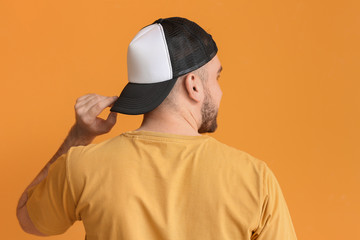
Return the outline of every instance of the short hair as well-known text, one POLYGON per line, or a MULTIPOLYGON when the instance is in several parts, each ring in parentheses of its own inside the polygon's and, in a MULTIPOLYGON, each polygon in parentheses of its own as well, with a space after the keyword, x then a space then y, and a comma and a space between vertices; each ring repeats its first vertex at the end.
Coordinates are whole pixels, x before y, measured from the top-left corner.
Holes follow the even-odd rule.
POLYGON ((178 78, 174 86, 167 97, 164 100, 161 105, 165 105, 163 106, 174 108, 176 111, 177 107, 176 98, 176 93, 178 93, 180 87, 185 79, 187 75, 191 73, 197 75, 202 81, 204 87, 207 92, 208 87, 207 89, 208 72, 204 65, 201 67, 187 74, 183 75, 179 77, 178 78))

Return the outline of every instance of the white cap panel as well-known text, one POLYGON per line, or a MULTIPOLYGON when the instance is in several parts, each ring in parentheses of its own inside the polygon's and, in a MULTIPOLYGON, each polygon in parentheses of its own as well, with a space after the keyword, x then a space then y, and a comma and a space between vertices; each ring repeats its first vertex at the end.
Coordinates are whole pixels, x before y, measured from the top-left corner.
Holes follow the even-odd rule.
POLYGON ((154 83, 161 82, 172 79, 172 68, 169 54, 162 26, 159 24, 152 24, 142 29, 133 39, 129 45, 127 55, 128 81, 132 83, 154 83))

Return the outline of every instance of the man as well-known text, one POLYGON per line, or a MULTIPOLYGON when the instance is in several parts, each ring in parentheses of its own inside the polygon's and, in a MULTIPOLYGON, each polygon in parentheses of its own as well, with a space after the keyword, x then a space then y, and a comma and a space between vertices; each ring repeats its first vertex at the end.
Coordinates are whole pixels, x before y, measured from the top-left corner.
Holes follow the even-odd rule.
POLYGON ((279 185, 273 173, 264 162, 240 150, 235 149, 219 142, 210 136, 200 133, 213 132, 218 128, 216 120, 222 94, 218 81, 222 67, 217 54, 217 47, 211 36, 195 23, 183 18, 169 18, 158 20, 142 29, 134 38, 128 48, 128 83, 119 97, 108 97, 91 94, 80 97, 75 104, 76 122, 59 150, 25 191, 19 201, 17 215, 23 230, 29 233, 42 236, 64 233, 77 220, 83 220, 87 239, 177 239, 181 240, 198 239, 297 239, 287 206, 279 185), (116 121, 116 112, 127 114, 144 114, 143 122, 137 130, 127 132, 98 144, 89 144, 96 136, 110 131, 116 121), (106 120, 97 117, 105 108, 111 106, 111 112, 106 120))

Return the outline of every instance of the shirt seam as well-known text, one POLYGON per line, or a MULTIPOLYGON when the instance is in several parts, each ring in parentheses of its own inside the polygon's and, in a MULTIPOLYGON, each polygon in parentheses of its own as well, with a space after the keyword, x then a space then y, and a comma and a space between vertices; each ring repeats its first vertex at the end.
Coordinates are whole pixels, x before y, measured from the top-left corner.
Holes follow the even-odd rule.
POLYGON ((258 203, 259 207, 259 213, 257 217, 256 226, 252 227, 254 228, 253 231, 256 232, 259 230, 260 222, 261 224, 261 219, 263 212, 263 201, 265 200, 265 196, 268 195, 264 193, 265 189, 263 188, 266 186, 267 170, 267 166, 266 162, 262 162, 264 166, 263 167, 261 175, 260 187, 259 192, 259 199, 258 203))
MULTIPOLYGON (((70 176, 71 174, 69 168, 70 168, 69 165, 69 159, 71 150, 70 148, 66 156, 65 167, 65 169, 66 181, 69 187, 72 199, 75 205, 75 209, 77 204, 76 202, 75 199, 75 193, 71 185, 71 180, 70 182, 71 176, 70 176)), ((75 219, 77 219, 76 212, 75 214, 75 219)))
MULTIPOLYGON (((156 137, 156 139, 151 136, 130 136, 132 137, 127 136, 125 136, 133 139, 146 140, 156 142, 167 142, 184 143, 190 141, 198 141, 198 139, 174 139, 168 138, 156 137)), ((206 141, 210 138, 203 138, 204 141, 206 141)))
POLYGON ((160 142, 170 142, 168 141, 175 142, 179 142, 183 143, 185 142, 192 141, 207 140, 211 138, 212 137, 204 135, 198 136, 200 138, 196 138, 196 136, 187 136, 181 137, 181 135, 179 135, 179 137, 170 137, 155 135, 148 135, 144 134, 138 135, 127 132, 126 132, 122 134, 122 135, 128 138, 132 138, 148 140, 160 142), (188 137, 195 137, 193 138, 186 138, 188 137))

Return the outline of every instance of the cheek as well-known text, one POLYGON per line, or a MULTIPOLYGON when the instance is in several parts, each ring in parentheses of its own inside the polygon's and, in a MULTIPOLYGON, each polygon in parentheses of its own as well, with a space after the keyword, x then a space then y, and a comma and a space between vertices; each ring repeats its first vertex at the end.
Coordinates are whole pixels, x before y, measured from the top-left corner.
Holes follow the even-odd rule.
POLYGON ((223 93, 218 83, 217 86, 216 91, 217 89, 216 94, 217 98, 219 101, 219 103, 222 97, 223 93))
POLYGON ((222 97, 222 92, 220 88, 218 87, 217 87, 212 90, 214 90, 212 95, 213 97, 214 105, 215 103, 218 108, 220 106, 220 102, 222 97))
POLYGON ((223 93, 220 87, 219 86, 219 90, 220 100, 222 97, 223 93))
POLYGON ((218 97, 218 108, 220 106, 220 102, 222 98, 222 91, 220 90, 218 97))

